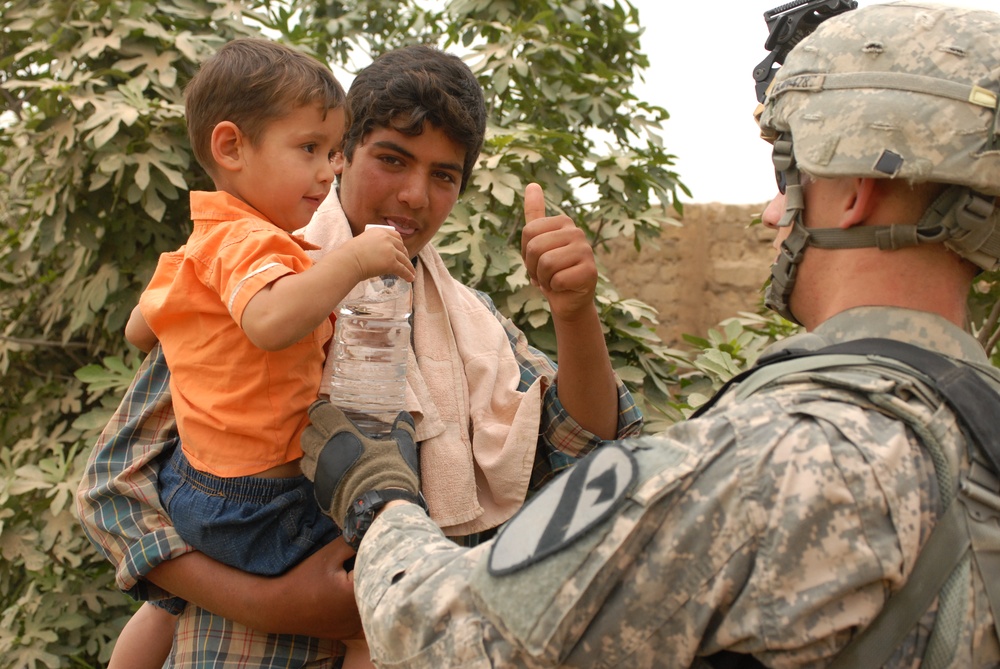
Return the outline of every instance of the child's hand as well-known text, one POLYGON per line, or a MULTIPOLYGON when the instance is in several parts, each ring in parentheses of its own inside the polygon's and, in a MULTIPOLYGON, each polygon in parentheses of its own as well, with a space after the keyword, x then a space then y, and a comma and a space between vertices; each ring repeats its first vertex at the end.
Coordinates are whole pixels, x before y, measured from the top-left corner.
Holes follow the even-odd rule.
POLYGON ((341 252, 348 258, 353 257, 359 272, 359 281, 391 273, 411 283, 415 277, 414 269, 401 237, 397 231, 381 227, 369 227, 359 235, 353 238, 341 247, 341 252))

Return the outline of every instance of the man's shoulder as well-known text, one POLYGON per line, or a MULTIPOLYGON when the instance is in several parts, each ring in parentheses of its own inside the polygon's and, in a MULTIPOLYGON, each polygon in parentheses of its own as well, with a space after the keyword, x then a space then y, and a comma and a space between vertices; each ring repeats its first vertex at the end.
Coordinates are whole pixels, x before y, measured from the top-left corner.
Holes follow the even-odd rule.
MULTIPOLYGON (((894 374, 863 366, 834 366, 827 368, 793 368, 776 363, 748 377, 720 397, 712 408, 694 419, 678 425, 670 430, 676 438, 693 441, 713 450, 717 444, 724 444, 752 460, 767 460, 787 446, 799 455, 830 460, 829 446, 832 440, 861 444, 876 433, 896 433, 903 429, 898 417, 879 407, 883 399, 912 398, 915 388, 914 378, 902 373, 894 374)), ((929 420, 937 401, 928 392, 920 396, 929 420)))

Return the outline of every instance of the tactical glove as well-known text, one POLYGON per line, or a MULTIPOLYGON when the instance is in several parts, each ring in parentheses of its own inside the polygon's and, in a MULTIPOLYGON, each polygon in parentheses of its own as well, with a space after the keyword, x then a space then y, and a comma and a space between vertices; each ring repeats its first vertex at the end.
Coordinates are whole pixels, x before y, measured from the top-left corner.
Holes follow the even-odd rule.
POLYGON ((414 425, 412 417, 407 412, 400 412, 395 421, 389 439, 374 439, 363 434, 341 410, 325 400, 317 400, 309 409, 310 426, 304 430, 301 441, 304 454, 301 464, 303 473, 314 482, 316 500, 322 509, 343 529, 349 509, 353 502, 368 492, 399 489, 409 492, 414 498, 419 496, 419 462, 414 437, 414 425))

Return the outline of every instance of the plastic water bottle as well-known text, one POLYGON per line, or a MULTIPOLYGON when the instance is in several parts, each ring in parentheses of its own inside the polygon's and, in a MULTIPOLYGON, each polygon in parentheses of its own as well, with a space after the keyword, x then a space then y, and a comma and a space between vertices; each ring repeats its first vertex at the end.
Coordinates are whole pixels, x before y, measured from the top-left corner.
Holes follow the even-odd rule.
POLYGON ((363 432, 373 437, 387 436, 396 417, 404 407, 407 353, 410 340, 411 289, 409 282, 392 275, 383 275, 358 284, 337 307, 334 339, 330 353, 333 357, 330 401, 342 409, 363 432))

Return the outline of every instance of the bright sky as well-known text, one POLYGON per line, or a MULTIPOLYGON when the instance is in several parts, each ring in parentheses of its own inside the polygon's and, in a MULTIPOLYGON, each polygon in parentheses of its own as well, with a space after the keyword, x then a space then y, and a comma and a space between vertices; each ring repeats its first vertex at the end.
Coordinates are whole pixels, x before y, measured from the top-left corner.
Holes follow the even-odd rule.
MULTIPOLYGON (((645 82, 633 90, 639 98, 666 108, 672 117, 664 123, 664 141, 669 152, 677 156, 676 170, 693 194, 689 201, 755 204, 767 201, 775 193, 774 173, 770 165, 770 146, 759 139, 752 115, 756 102, 752 70, 767 54, 763 46, 768 33, 762 13, 783 4, 782 0, 722 0, 716 3, 676 0, 629 0, 640 11, 640 22, 645 28, 640 47, 651 59, 645 82)), ((999 11, 999 0, 935 0, 939 3, 999 11)), ((859 0, 859 7, 879 3, 871 0, 859 0)))

